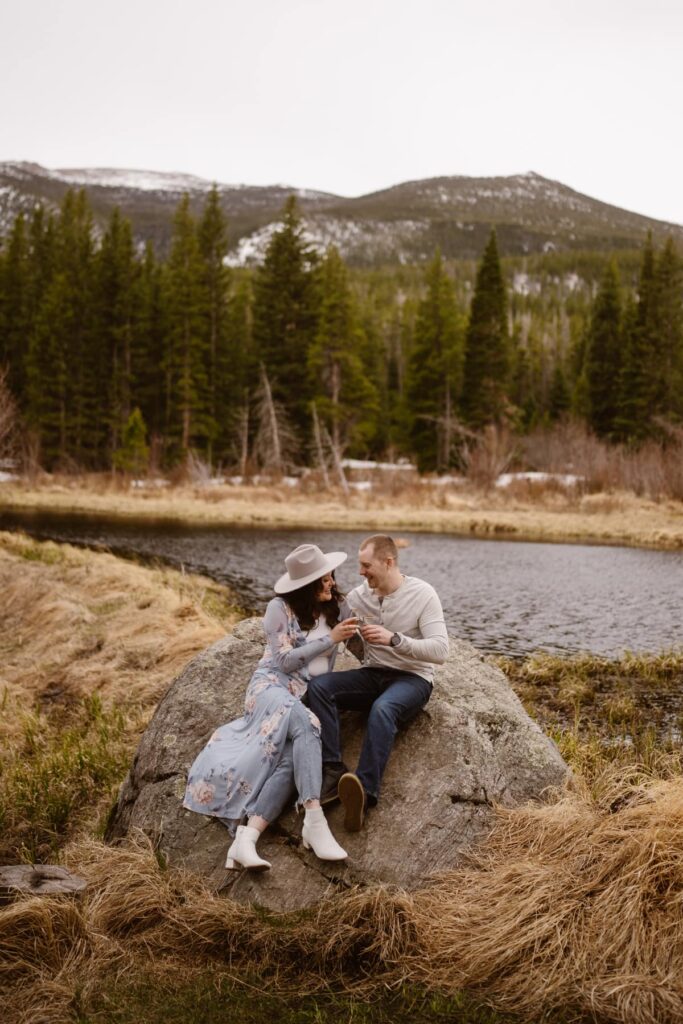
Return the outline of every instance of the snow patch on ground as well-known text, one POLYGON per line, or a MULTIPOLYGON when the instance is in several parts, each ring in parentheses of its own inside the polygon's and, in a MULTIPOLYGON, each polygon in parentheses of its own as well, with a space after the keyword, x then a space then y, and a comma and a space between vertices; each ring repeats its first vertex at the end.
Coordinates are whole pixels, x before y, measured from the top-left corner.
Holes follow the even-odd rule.
POLYGON ((575 486, 585 478, 574 474, 563 474, 528 471, 530 472, 504 473, 498 476, 495 486, 501 488, 505 488, 517 481, 523 481, 531 483, 540 483, 553 482, 566 487, 571 487, 575 486))
POLYGON ((365 460, 346 458, 341 460, 341 464, 344 469, 355 470, 371 470, 394 471, 416 471, 417 467, 413 464, 407 461, 391 462, 379 462, 371 460, 365 460))
POLYGON ((156 489, 170 486, 170 482, 163 478, 153 478, 151 479, 135 479, 131 480, 130 487, 133 489, 147 489, 151 488, 156 489))

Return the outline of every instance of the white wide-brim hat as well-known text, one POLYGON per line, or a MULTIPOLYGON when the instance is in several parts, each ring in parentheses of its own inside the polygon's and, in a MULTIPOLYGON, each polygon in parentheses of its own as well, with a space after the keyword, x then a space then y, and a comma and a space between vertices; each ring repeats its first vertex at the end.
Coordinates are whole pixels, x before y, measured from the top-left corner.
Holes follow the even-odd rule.
POLYGON ((301 544, 284 559, 288 571, 278 579, 274 586, 275 593, 282 594, 294 591, 316 580, 333 571, 347 559, 347 553, 339 551, 323 553, 319 547, 313 544, 301 544))

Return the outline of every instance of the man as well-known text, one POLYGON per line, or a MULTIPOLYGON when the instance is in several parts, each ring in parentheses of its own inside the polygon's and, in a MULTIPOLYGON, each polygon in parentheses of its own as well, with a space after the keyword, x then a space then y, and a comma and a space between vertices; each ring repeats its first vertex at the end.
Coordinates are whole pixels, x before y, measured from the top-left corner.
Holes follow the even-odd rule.
POLYGON ((417 578, 403 575, 399 568, 397 546, 389 536, 375 535, 363 540, 359 552, 360 573, 365 581, 347 596, 348 605, 359 620, 364 649, 363 667, 345 672, 329 673, 312 678, 307 690, 307 703, 322 725, 323 777, 321 803, 328 803, 339 797, 345 808, 345 828, 350 831, 360 831, 367 807, 377 803, 381 779, 392 748, 397 729, 415 717, 431 696, 434 665, 444 663, 448 653, 448 637, 439 598, 431 585, 417 578), (342 760, 338 711, 343 709, 368 711, 367 725, 356 773, 349 772, 342 760))

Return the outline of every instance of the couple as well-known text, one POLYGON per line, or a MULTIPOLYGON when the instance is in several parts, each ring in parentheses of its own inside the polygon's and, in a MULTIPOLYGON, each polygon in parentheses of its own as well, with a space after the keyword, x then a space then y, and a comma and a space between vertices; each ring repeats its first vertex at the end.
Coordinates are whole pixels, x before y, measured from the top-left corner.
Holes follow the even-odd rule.
POLYGON ((389 536, 375 535, 361 542, 358 565, 364 582, 344 597, 336 586, 334 572, 348 557, 344 552, 323 553, 315 544, 302 544, 285 558, 286 573, 278 579, 264 617, 267 646, 247 688, 244 717, 218 728, 191 766, 184 801, 185 808, 220 818, 235 836, 225 863, 231 869, 267 870, 271 865, 255 851, 259 836, 297 795, 305 810, 301 840, 322 860, 343 860, 348 856, 329 830, 322 806, 339 798, 345 807, 345 829, 360 831, 367 808, 377 803, 381 779, 399 726, 411 721, 431 696, 434 665, 443 663, 448 653, 448 638, 439 597, 427 582, 400 573, 396 544, 389 536), (342 760, 338 711, 346 709, 367 712, 368 719, 357 770, 350 773, 342 760), (363 642, 363 668, 333 673, 338 644, 360 634, 363 642))

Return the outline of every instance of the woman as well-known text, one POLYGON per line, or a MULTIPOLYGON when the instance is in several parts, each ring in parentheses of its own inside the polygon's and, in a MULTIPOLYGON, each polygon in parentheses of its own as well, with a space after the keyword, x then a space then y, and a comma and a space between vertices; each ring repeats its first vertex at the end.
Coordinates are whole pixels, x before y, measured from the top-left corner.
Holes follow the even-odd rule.
POLYGON ((301 702, 311 675, 332 671, 339 642, 349 640, 357 629, 354 617, 339 621, 342 596, 335 586, 333 571, 347 559, 344 552, 323 553, 316 545, 302 544, 285 558, 286 571, 273 586, 277 596, 269 602, 264 618, 267 646, 247 688, 244 717, 218 728, 190 768, 184 802, 185 808, 220 818, 236 834, 227 856, 226 867, 266 871, 271 865, 256 852, 256 842, 269 823, 276 819, 296 792, 305 812, 302 834, 303 844, 323 860, 342 860, 348 856, 331 834, 319 802, 322 775, 320 723, 301 702), (247 825, 239 824, 247 816, 247 825))

